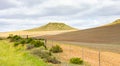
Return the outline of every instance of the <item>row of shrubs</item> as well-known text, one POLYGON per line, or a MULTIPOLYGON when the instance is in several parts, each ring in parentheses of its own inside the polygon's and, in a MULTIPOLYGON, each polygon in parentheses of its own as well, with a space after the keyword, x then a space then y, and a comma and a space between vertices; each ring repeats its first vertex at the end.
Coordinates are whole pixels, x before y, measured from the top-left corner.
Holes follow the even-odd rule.
POLYGON ((44 42, 40 40, 35 40, 31 38, 26 38, 28 39, 24 38, 23 38, 17 35, 13 36, 14 35, 11 35, 7 38, 10 39, 10 42, 14 42, 14 46, 19 46, 17 45, 22 44, 24 46, 26 43, 27 45, 25 46, 28 46, 27 49, 31 49, 33 47, 37 47, 44 46, 45 48, 44 42))
POLYGON ((10 42, 14 42, 14 46, 17 47, 17 46, 22 44, 22 45, 26 47, 26 49, 31 49, 30 52, 30 53, 43 59, 44 61, 49 62, 56 64, 60 63, 60 61, 55 58, 57 57, 54 57, 52 53, 56 53, 63 52, 62 48, 58 45, 54 46, 52 48, 51 47, 49 51, 44 42, 44 39, 38 40, 31 38, 23 38, 17 35, 9 35, 8 39, 10 39, 10 42))
MULTIPOLYGON (((54 57, 52 53, 58 53, 63 52, 62 48, 58 45, 52 46, 49 51, 48 49, 45 45, 43 41, 44 41, 44 39, 38 40, 36 40, 32 38, 26 38, 28 39, 24 38, 23 38, 17 35, 13 36, 14 35, 11 35, 7 38, 10 39, 11 42, 14 42, 14 45, 15 47, 19 45, 19 44, 23 44, 21 45, 26 46, 26 49, 32 49, 30 52, 30 53, 43 59, 44 61, 49 62, 56 64, 61 63, 60 61, 55 58, 57 57, 54 57)), ((71 58, 70 61, 70 63, 75 64, 83 64, 83 60, 80 58, 71 58)))

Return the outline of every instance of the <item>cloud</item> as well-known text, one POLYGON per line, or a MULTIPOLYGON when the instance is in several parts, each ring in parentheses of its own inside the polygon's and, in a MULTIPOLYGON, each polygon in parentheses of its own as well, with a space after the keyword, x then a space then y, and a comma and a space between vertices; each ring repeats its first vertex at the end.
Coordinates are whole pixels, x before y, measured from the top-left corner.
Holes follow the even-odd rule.
POLYGON ((17 7, 23 3, 18 2, 20 1, 14 0, 0 0, 0 10, 9 9, 9 8, 13 8, 17 7))
POLYGON ((90 0, 92 1, 86 0, 0 0, 0 27, 1 25, 0 31, 1 29, 5 29, 5 30, 1 30, 4 31, 9 31, 21 29, 26 29, 40 26, 46 23, 55 21, 58 22, 64 22, 68 24, 77 28, 84 29, 90 28, 106 24, 111 22, 120 17, 120 8, 119 10, 120 3, 119 5, 120 1, 118 0, 90 0), (11 28, 7 29, 6 28, 7 26, 11 28))

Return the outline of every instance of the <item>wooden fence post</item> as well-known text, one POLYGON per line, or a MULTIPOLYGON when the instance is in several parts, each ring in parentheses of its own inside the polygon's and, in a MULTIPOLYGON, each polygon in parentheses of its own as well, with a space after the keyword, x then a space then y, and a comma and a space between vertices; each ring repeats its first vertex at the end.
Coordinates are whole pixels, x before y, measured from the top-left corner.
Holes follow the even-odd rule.
POLYGON ((100 62, 101 62, 100 50, 99 51, 99 66, 101 66, 100 62))
POLYGON ((84 49, 82 47, 82 58, 84 61, 84 49))
POLYGON ((27 34, 26 38, 28 39, 29 38, 27 34))
POLYGON ((47 39, 43 39, 45 40, 45 48, 48 48, 46 47, 47 45, 47 39))

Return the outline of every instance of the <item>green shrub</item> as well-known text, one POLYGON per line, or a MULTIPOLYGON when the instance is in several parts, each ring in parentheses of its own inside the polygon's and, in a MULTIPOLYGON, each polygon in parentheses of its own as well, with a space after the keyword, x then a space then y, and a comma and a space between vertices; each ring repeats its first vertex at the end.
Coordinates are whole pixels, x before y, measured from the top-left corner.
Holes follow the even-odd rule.
POLYGON ((34 45, 30 44, 26 44, 25 46, 27 50, 34 48, 34 45))
POLYGON ((54 64, 58 64, 62 63, 55 58, 57 57, 51 56, 48 57, 43 59, 44 61, 49 62, 54 64))
POLYGON ((15 42, 14 45, 15 47, 19 45, 20 43, 19 42, 15 42))
POLYGON ((9 34, 9 36, 7 38, 9 39, 13 37, 13 34, 9 34))
POLYGON ((80 59, 82 58, 71 58, 70 61, 70 63, 77 64, 83 64, 83 60, 80 59))
POLYGON ((20 42, 20 44, 25 44, 26 43, 26 39, 21 39, 20 42))
POLYGON ((6 39, 1 37, 0 36, 0 40, 6 39))
POLYGON ((2 40, 2 38, 0 36, 0 40, 2 40))
POLYGON ((54 46, 50 49, 51 52, 56 53, 63 52, 62 48, 58 45, 54 46))
POLYGON ((27 44, 32 42, 34 40, 32 38, 28 38, 27 40, 26 38, 26 42, 27 44))
POLYGON ((13 39, 17 40, 21 39, 21 37, 17 35, 16 35, 12 37, 14 38, 13 39))
POLYGON ((46 58, 50 56, 51 56, 51 52, 47 51, 49 50, 44 50, 40 48, 37 48, 33 49, 31 53, 34 55, 38 56, 42 58, 46 58))
POLYGON ((44 46, 44 42, 42 42, 38 40, 35 40, 31 42, 35 47, 37 47, 44 46))
POLYGON ((50 62, 56 64, 60 63, 60 61, 59 61, 54 57, 52 55, 50 51, 46 50, 44 46, 39 47, 41 48, 36 48, 32 49, 31 54, 35 55, 41 58, 46 62, 50 62))
POLYGON ((22 39, 20 36, 16 35, 12 37, 9 37, 11 42, 15 42, 20 40, 21 39, 22 39))
POLYGON ((43 46, 39 47, 40 50, 45 50, 47 49, 43 46))

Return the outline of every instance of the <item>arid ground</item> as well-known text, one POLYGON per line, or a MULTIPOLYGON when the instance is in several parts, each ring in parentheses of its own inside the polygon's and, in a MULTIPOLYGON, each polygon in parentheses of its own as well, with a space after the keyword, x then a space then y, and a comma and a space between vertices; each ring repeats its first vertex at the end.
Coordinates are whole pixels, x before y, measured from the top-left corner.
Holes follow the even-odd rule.
POLYGON ((70 58, 75 57, 79 57, 83 59, 84 61, 88 62, 88 64, 84 66, 88 66, 87 65, 89 66, 89 64, 92 66, 99 66, 99 62, 101 66, 120 66, 120 57, 119 59, 120 55, 118 52, 120 51, 120 49, 119 51, 120 45, 118 45, 117 44, 116 49, 114 45, 113 50, 111 49, 112 47, 110 49, 110 46, 107 46, 108 44, 101 45, 102 46, 100 47, 98 46, 100 46, 99 43, 98 45, 94 44, 96 45, 93 44, 91 47, 91 44, 87 43, 86 42, 86 46, 84 45, 85 43, 79 43, 79 46, 78 43, 74 43, 74 44, 70 42, 53 41, 48 41, 47 46, 49 46, 49 47, 57 44, 58 45, 59 45, 63 48, 64 52, 62 53, 57 54, 58 58, 59 56, 61 60, 65 62, 65 61, 69 63, 70 62, 68 62, 70 58), (112 51, 115 50, 114 52, 112 51), (100 51, 100 56, 99 54, 100 51), (99 47, 99 48, 97 48, 97 47, 99 47), (105 48, 106 47, 108 48, 105 48))

